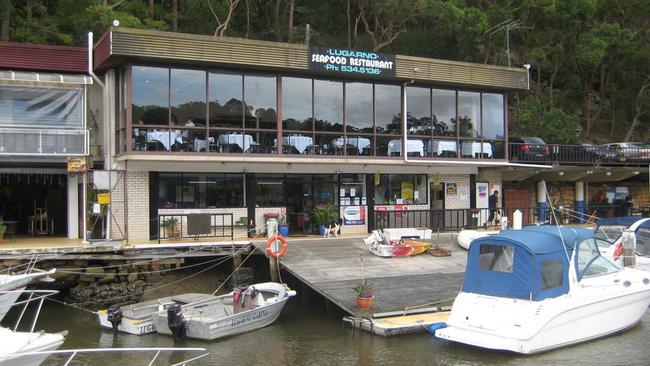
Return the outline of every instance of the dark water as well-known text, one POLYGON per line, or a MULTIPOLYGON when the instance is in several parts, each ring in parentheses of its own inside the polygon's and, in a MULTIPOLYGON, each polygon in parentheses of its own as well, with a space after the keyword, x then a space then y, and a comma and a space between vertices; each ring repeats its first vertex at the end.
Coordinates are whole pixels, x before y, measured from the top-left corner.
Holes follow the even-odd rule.
MULTIPOLYGON (((642 365, 647 365, 650 361, 650 314, 646 314, 639 325, 625 333, 580 345, 533 356, 521 356, 483 351, 440 341, 425 333, 388 338, 379 337, 344 326, 341 319, 343 315, 331 305, 327 306, 323 298, 313 293, 303 295, 289 301, 279 319, 274 324, 256 331, 213 342, 189 341, 174 344, 172 337, 154 334, 139 336, 120 334, 115 336, 109 331, 99 329, 94 315, 83 311, 50 302, 45 305, 36 328, 54 332, 66 329, 70 332, 62 348, 133 347, 169 347, 178 346, 206 348, 210 353, 208 357, 191 365, 411 365, 642 365)), ((215 279, 219 271, 210 271, 186 281, 147 295, 152 298, 170 294, 196 291, 211 292, 216 288, 215 279)), ((80 356, 76 365, 146 365, 148 358, 141 354, 80 356)), ((177 280, 192 272, 180 271, 164 277, 163 283, 177 280)), ((180 361, 177 357, 161 356, 158 365, 180 361)), ((62 364, 61 360, 48 359, 44 365, 55 365, 62 364)), ((296 285, 295 280, 285 278, 291 285, 296 285)), ((267 279, 257 277, 256 281, 263 281, 267 279)))

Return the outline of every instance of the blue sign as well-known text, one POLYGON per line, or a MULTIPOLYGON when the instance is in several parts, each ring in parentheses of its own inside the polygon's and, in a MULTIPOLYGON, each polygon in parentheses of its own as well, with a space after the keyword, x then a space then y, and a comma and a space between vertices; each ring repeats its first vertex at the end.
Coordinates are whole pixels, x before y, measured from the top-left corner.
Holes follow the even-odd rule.
POLYGON ((326 48, 312 47, 309 57, 309 67, 311 71, 342 74, 360 75, 382 77, 395 77, 395 56, 373 52, 326 48))

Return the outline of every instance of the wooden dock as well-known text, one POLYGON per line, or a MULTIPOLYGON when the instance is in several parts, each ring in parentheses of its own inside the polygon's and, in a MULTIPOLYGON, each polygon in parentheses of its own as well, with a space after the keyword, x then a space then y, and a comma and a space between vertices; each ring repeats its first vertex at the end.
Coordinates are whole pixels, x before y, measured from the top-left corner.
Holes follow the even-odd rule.
MULTIPOLYGON (((336 238, 288 239, 288 252, 281 259, 281 264, 284 269, 351 315, 368 317, 374 313, 378 313, 430 306, 434 303, 443 302, 456 296, 460 288, 465 268, 467 252, 454 243, 451 256, 436 257, 426 253, 412 257, 379 258, 368 251, 360 238, 336 238), (352 288, 361 280, 364 274, 366 279, 374 284, 375 303, 370 313, 359 312, 356 307, 355 298, 352 288), (364 269, 362 276, 361 260, 362 256, 364 269)), ((441 248, 450 248, 451 234, 442 234, 439 240, 441 248)))

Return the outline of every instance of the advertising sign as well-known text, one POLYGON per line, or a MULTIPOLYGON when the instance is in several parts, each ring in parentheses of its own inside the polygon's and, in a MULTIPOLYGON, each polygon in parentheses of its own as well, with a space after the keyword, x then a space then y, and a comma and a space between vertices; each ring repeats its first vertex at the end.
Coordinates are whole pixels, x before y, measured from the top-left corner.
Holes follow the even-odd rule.
POLYGON ((83 172, 87 171, 87 162, 85 157, 69 157, 67 161, 67 172, 83 172))
POLYGON ((345 225, 364 225, 366 216, 365 211, 365 206, 349 206, 344 208, 343 213, 343 219, 345 225))
POLYGON ((354 75, 363 75, 379 77, 395 77, 395 56, 374 52, 327 48, 311 47, 309 55, 309 69, 315 72, 319 72, 354 75))
POLYGON ((99 204, 110 204, 110 193, 101 193, 97 194, 97 199, 99 204))

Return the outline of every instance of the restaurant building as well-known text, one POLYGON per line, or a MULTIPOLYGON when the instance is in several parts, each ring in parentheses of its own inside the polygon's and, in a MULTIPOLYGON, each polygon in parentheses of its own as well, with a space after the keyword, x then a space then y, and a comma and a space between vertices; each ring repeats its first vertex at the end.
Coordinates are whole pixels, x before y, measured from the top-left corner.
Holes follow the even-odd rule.
POLYGON ((108 128, 113 134, 107 150, 111 157, 108 169, 123 172, 124 185, 113 193, 113 200, 124 200, 124 206, 113 208, 113 215, 125 218, 127 240, 147 240, 161 235, 158 221, 161 215, 184 215, 196 213, 232 213, 237 224, 263 227, 266 215, 285 214, 292 233, 313 232, 310 210, 332 205, 343 220, 343 233, 366 233, 374 227, 384 210, 450 209, 486 207, 488 191, 499 190, 502 183, 498 167, 512 166, 507 160, 507 92, 528 89, 528 71, 524 68, 512 68, 371 52, 310 47, 303 45, 120 28, 111 28, 94 44, 94 72, 103 78, 109 113, 108 128))
POLYGON ((84 157, 90 153, 91 139, 87 120, 93 120, 101 106, 101 92, 93 87, 93 81, 88 74, 87 49, 82 47, 49 46, 0 42, 0 213, 8 229, 6 235, 11 241, 17 235, 35 236, 39 235, 66 236, 70 238, 82 238, 83 211, 81 207, 82 187, 82 175, 67 173, 67 162, 69 158, 84 157), (96 96, 95 104, 89 103, 90 95, 96 96))

